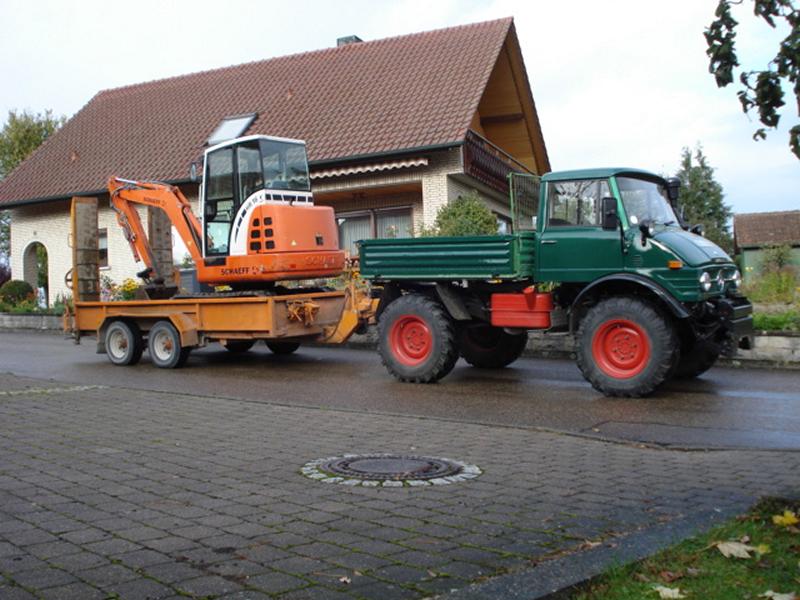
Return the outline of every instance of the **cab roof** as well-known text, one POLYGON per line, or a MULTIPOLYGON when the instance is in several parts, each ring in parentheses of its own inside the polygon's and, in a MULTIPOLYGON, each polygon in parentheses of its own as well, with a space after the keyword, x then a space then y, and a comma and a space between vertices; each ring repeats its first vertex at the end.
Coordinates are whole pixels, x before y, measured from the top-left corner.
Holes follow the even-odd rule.
POLYGON ((656 178, 663 179, 660 175, 647 171, 639 169, 620 167, 610 167, 606 168, 583 169, 551 172, 546 174, 542 177, 542 181, 558 181, 580 179, 590 179, 607 178, 618 175, 627 175, 642 176, 650 178, 656 178))

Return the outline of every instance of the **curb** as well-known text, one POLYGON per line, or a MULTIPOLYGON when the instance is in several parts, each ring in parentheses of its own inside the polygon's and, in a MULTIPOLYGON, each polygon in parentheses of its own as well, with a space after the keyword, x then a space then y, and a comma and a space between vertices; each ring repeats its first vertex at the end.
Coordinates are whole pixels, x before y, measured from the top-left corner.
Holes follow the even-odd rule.
POLYGON ((721 522, 740 514, 751 506, 755 499, 740 500, 735 506, 696 514, 682 519, 636 532, 621 538, 612 538, 617 546, 603 545, 594 549, 547 561, 524 571, 500 576, 485 582, 469 586, 437 597, 442 600, 487 600, 501 598, 508 600, 566 599, 577 587, 585 585, 612 567, 619 566, 643 559, 683 540, 705 532, 721 522))

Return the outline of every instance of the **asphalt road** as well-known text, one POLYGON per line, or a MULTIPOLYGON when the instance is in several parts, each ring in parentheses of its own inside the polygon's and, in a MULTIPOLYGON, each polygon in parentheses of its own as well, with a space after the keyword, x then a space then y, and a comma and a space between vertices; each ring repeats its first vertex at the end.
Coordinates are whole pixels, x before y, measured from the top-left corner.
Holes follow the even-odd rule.
POLYGON ((79 346, 54 334, 0 332, 0 372, 64 382, 236 398, 259 402, 406 415, 518 427, 544 428, 609 439, 691 448, 735 448, 800 449, 800 371, 781 371, 715 368, 697 380, 671 383, 649 399, 608 399, 593 391, 570 360, 521 359, 506 369, 494 371, 475 370, 461 360, 449 376, 434 386, 397 383, 384 369, 376 352, 365 349, 306 347, 291 356, 273 356, 261 343, 245 355, 232 355, 218 345, 194 352, 183 370, 162 370, 151 366, 146 353, 139 365, 132 367, 113 367, 104 355, 96 355, 93 340, 87 339, 79 346))

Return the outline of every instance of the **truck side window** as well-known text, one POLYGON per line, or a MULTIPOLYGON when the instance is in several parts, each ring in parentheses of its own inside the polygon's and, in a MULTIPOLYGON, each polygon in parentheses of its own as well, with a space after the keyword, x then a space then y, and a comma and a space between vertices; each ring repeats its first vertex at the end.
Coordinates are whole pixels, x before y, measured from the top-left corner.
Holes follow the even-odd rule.
POLYGON ((234 215, 233 148, 223 148, 208 155, 206 179, 207 183, 206 202, 209 206, 206 213, 205 225, 206 247, 206 255, 227 255, 229 251, 229 240, 231 225, 234 215))
POLYGON ((582 226, 597 227, 601 226, 601 202, 603 197, 611 195, 607 181, 603 180, 584 180, 549 182, 548 187, 548 226, 582 226))

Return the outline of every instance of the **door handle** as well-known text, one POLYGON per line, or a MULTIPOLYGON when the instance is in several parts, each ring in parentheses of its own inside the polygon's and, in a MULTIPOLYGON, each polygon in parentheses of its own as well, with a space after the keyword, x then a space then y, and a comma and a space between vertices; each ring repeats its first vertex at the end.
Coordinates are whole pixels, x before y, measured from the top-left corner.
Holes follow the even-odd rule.
POLYGON ((557 243, 557 240, 547 239, 546 240, 542 240, 541 243, 542 245, 547 244, 551 245, 557 243))

